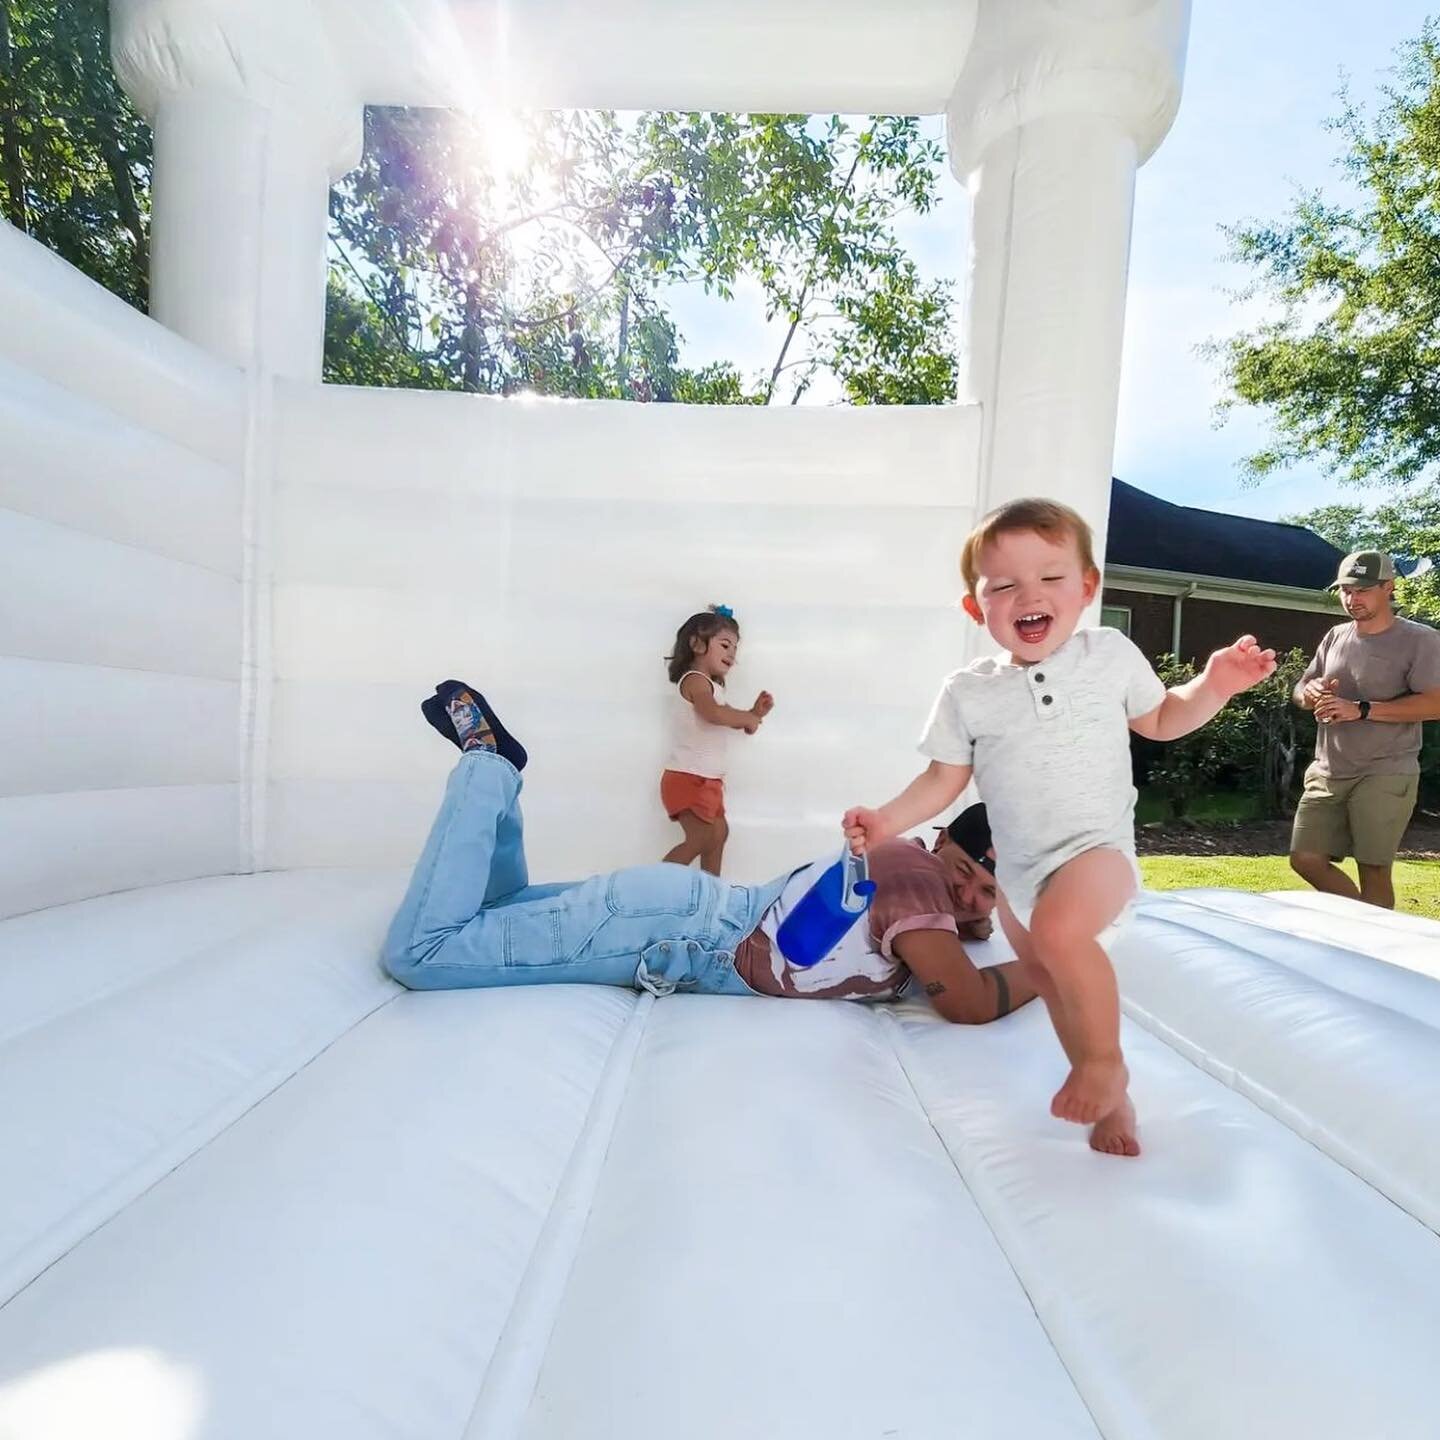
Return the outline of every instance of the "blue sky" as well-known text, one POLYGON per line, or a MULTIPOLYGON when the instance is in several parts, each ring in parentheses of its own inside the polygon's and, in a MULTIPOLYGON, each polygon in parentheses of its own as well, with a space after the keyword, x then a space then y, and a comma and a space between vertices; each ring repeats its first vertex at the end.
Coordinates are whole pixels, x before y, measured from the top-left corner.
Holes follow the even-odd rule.
MULTIPOLYGON (((1239 315, 1224 291, 1243 282, 1243 274, 1225 262, 1220 225, 1246 219, 1278 219, 1297 190, 1323 185, 1338 193, 1337 140, 1323 125, 1338 109, 1336 94, 1344 74, 1357 101, 1369 100, 1386 81, 1397 45, 1419 33, 1429 8, 1416 0, 1234 0, 1195 0, 1183 103, 1169 138, 1138 176, 1115 473, 1175 502, 1270 518, 1305 510, 1347 493, 1313 469, 1294 469, 1257 487, 1244 484, 1236 464, 1265 434, 1259 417, 1238 413, 1218 431, 1212 420, 1217 392, 1212 367, 1194 354, 1197 344, 1236 330, 1239 315)), ((757 294, 741 291, 729 307, 697 296, 674 297, 688 364, 728 358, 746 369, 768 368, 778 348, 778 336, 767 332, 757 294)), ((939 210, 905 225, 904 236, 925 272, 962 279, 966 252, 966 204, 962 186, 947 175, 939 210)))

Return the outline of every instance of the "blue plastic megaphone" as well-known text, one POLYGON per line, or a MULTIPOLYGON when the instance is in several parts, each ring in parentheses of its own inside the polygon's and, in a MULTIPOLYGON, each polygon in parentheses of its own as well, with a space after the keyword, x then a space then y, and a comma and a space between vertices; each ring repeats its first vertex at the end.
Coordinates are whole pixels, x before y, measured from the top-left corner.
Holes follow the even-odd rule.
POLYGON ((847 845, 840 858, 824 871, 784 919, 776 934, 776 944, 789 964, 801 967, 813 966, 829 955, 869 907, 877 885, 868 878, 868 863, 865 856, 852 854, 847 845))

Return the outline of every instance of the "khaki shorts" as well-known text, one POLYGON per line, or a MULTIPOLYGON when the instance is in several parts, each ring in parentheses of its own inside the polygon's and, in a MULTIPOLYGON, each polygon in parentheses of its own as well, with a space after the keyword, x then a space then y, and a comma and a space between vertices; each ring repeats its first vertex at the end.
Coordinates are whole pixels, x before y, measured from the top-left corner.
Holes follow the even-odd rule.
POLYGON ((1337 861, 1351 854, 1359 864, 1386 866, 1392 864, 1417 800, 1419 775, 1374 775, 1339 780, 1328 777, 1312 764, 1306 772, 1303 793, 1296 812, 1290 851, 1324 854, 1337 861))

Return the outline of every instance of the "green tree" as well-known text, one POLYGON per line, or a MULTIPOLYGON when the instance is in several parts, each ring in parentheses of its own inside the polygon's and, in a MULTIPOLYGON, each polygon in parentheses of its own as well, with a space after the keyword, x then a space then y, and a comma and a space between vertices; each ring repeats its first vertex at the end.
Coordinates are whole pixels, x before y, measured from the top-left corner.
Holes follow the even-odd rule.
MULTIPOLYGON (((606 112, 540 112, 518 116, 378 108, 368 112, 364 161, 331 194, 332 239, 325 354, 326 378, 349 383, 734 404, 798 401, 827 370, 844 396, 858 403, 929 403, 953 397, 950 288, 923 282, 896 234, 898 218, 933 206, 942 154, 915 119, 650 112, 622 120, 606 112), (724 363, 691 368, 667 304, 677 283, 697 284, 727 300, 741 283, 758 287, 779 331, 773 361, 753 376, 724 363)), ((106 0, 0 0, 0 214, 142 309, 147 298, 150 135, 111 75, 106 0)))
MULTIPOLYGON (((1293 811, 1305 758, 1314 750, 1315 718, 1292 704, 1292 692, 1310 657, 1295 648, 1277 659, 1277 669, 1270 678, 1233 699, 1206 725, 1177 740, 1161 744, 1136 737, 1135 750, 1147 786, 1162 796, 1173 818, 1184 818, 1194 798, 1217 789, 1237 790, 1256 797, 1262 814, 1279 815, 1293 811)), ((1182 684, 1195 677, 1195 666, 1164 655, 1156 668, 1167 687, 1182 684)))
MULTIPOLYGON (((658 270, 675 277, 699 280, 728 297, 742 277, 758 283, 766 299, 767 317, 784 322, 783 337, 771 369, 761 380, 763 402, 798 401, 829 364, 852 399, 872 376, 873 399, 880 395, 887 364, 892 374, 900 357, 913 353, 927 378, 937 352, 947 356, 952 367, 949 288, 924 288, 897 237, 894 223, 904 212, 927 213, 935 204, 943 155, 939 143, 925 138, 915 117, 869 117, 857 126, 840 116, 659 114, 644 116, 636 131, 641 169, 656 174, 675 197, 674 223, 656 260, 658 270)), ((911 384, 906 402, 936 399, 932 377, 911 384)))
POLYGON ((133 304, 145 308, 148 295, 148 189, 151 160, 150 133, 115 81, 109 62, 109 24, 107 0, 0 0, 0 215, 133 304))
POLYGON ((331 198, 335 270, 344 292, 365 302, 391 336, 458 388, 722 403, 797 401, 828 366, 849 398, 874 403, 932 403, 953 398, 955 361, 950 346, 950 291, 943 285, 926 287, 895 235, 899 215, 933 206, 941 156, 913 118, 874 117, 858 127, 839 117, 651 112, 624 123, 608 112, 543 112, 515 118, 376 108, 368 113, 365 160, 331 198), (770 371, 747 380, 729 365, 687 370, 665 302, 667 287, 688 282, 730 300, 742 279, 757 284, 783 332, 770 371))
MULTIPOLYGON (((1230 391, 1221 414, 1242 403, 1267 411, 1271 432, 1268 442, 1245 462, 1248 474, 1257 479, 1302 460, 1319 461, 1328 473, 1348 483, 1390 491, 1382 503, 1331 506, 1296 518, 1347 550, 1369 543, 1410 559, 1440 558, 1440 492, 1435 479, 1440 458, 1440 30, 1433 21, 1400 54, 1394 81, 1371 114, 1343 94, 1340 114, 1330 125, 1341 141, 1340 169, 1351 200, 1328 199, 1319 192, 1302 194, 1278 223, 1240 225, 1228 230, 1233 258, 1253 272, 1253 282, 1238 298, 1268 300, 1269 316, 1254 327, 1209 347, 1230 391)), ((1440 575, 1433 571, 1398 586, 1402 606, 1440 623, 1440 575)))
POLYGON ((1372 116, 1342 93, 1342 112, 1329 126, 1342 140, 1341 171, 1355 198, 1347 204, 1316 193, 1303 194, 1277 224, 1245 224, 1228 231, 1234 258, 1255 272, 1254 283, 1244 296, 1260 295, 1272 302, 1276 314, 1215 348, 1234 400, 1266 408, 1274 425, 1270 443, 1247 461, 1250 473, 1258 478, 1301 459, 1321 459, 1338 478, 1400 487, 1430 475, 1440 454, 1440 166, 1440 38, 1433 23, 1402 51, 1395 81, 1372 116))
POLYGON ((951 346, 952 285, 944 281, 924 285, 913 262, 908 259, 883 273, 876 288, 837 300, 837 310, 848 323, 831 334, 819 354, 839 380, 847 399, 854 404, 944 404, 954 399, 957 388, 957 356, 951 346))
POLYGON ((1347 553, 1362 549, 1378 549, 1407 561, 1432 559, 1432 565, 1411 576, 1398 579, 1396 589, 1398 608, 1431 624, 1440 625, 1440 483, 1410 487, 1404 495, 1372 506, 1361 504, 1334 504, 1288 518, 1292 522, 1307 526, 1347 553))

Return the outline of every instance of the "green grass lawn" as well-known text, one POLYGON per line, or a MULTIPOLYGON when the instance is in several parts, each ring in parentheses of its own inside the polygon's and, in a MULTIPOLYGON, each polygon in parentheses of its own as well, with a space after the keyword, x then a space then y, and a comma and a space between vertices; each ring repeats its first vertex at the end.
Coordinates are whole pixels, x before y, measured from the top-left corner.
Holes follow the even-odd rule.
MULTIPOLYGON (((1140 856, 1139 863, 1147 888, 1165 890, 1191 887, 1222 887, 1254 892, 1278 890, 1302 890, 1309 888, 1290 869, 1285 856, 1140 856)), ((1404 861, 1397 861, 1394 870, 1397 907, 1400 911, 1440 919, 1440 861, 1426 860, 1404 861)))
MULTIPOLYGON (((1193 797, 1186 811, 1187 819, 1199 822, 1241 822, 1260 818, 1260 806, 1257 796, 1231 791, 1217 791, 1193 797)), ((1162 797, 1149 788, 1140 790, 1136 808, 1136 820, 1138 824, 1165 822, 1170 818, 1169 809, 1162 797)))

